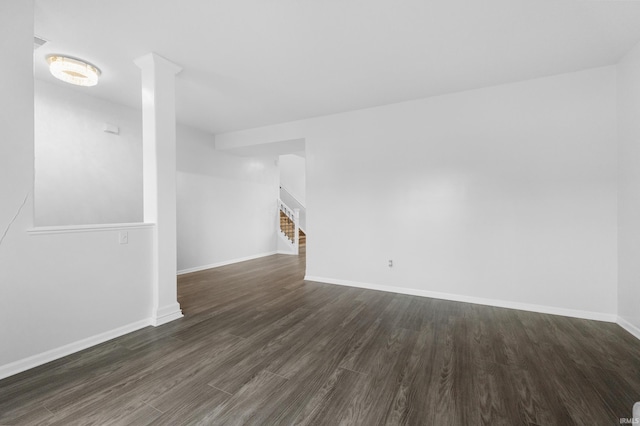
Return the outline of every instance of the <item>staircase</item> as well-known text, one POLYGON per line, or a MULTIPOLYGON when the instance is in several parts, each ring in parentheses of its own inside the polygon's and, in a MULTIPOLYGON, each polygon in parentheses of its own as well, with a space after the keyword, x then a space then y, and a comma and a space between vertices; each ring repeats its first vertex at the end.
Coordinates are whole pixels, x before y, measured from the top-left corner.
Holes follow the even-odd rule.
POLYGON ((301 230, 303 229, 299 229, 299 250, 306 250, 306 234, 301 230))
POLYGON ((294 196, 284 187, 280 185, 280 195, 279 199, 290 209, 298 209, 299 213, 299 227, 306 229, 306 206, 302 203, 294 196))
MULTIPOLYGON (((280 209, 280 229, 291 243, 295 244, 295 222, 280 209)), ((306 235, 302 229, 298 228, 298 245, 299 249, 306 249, 306 235)))
POLYGON ((278 200, 279 214, 279 227, 280 231, 278 239, 278 253, 297 255, 300 253, 300 250, 306 251, 306 235, 303 230, 299 227, 299 209, 290 209, 282 200, 278 200))

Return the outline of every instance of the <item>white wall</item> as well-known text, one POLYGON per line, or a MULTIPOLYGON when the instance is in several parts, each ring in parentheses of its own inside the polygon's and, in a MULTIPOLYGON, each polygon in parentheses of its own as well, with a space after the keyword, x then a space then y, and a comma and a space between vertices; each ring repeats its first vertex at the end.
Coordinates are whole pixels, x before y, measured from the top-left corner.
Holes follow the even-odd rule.
POLYGON ((35 220, 38 226, 141 222, 143 215, 142 170, 142 148, 141 111, 113 103, 73 90, 37 80, 35 86, 35 220), (103 132, 105 122, 119 126, 119 135, 103 132))
POLYGON ((278 195, 278 170, 275 157, 238 157, 214 150, 213 135, 183 126, 178 126, 177 136, 178 200, 178 270, 184 272, 267 254, 273 254, 276 250, 276 202, 278 195))
POLYGON ((268 141, 306 138, 308 232, 307 275, 313 279, 388 289, 609 320, 614 319, 617 308, 616 221, 616 119, 615 66, 574 73, 266 127, 216 136, 216 143, 239 146, 268 141), (387 260, 393 258, 395 266, 388 269, 387 260))
POLYGON ((622 324, 640 339, 640 43, 618 64, 618 99, 619 173, 618 177, 619 187, 618 193, 619 201, 618 216, 619 236, 618 251, 619 273, 618 306, 622 324))
POLYGON ((306 202, 306 173, 305 158, 294 154, 288 154, 279 156, 280 180, 280 184, 296 199, 305 207, 306 202))
POLYGON ((5 238, 0 243, 0 377, 6 376, 86 346, 145 325, 150 317, 151 282, 150 271, 151 230, 147 228, 129 228, 129 245, 118 244, 118 229, 108 229, 99 231, 38 235, 28 235, 27 230, 33 226, 34 142, 33 39, 33 0, 5 0, 0 3, 0 51, 12 59, 12 67, 0 69, 0 117, 3 133, 0 149, 0 238, 7 229, 5 238))
MULTIPOLYGON (((41 81, 35 81, 35 167, 35 217, 37 226, 142 222, 142 174, 141 111, 41 81), (120 129, 119 136, 103 132, 104 122, 117 125, 120 129)), ((278 179, 275 157, 243 158, 218 152, 213 149, 213 136, 189 127, 179 125, 177 135, 179 180, 178 191, 178 270, 187 270, 275 252, 275 207, 278 179)))

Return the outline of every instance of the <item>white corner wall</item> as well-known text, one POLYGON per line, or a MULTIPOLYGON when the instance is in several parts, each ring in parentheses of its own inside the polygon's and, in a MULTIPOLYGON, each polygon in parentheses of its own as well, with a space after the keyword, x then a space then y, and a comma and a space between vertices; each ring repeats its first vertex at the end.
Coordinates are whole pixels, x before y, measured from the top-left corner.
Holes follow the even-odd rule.
POLYGON ((280 185, 284 187, 303 207, 306 203, 306 171, 305 158, 294 154, 288 154, 279 156, 280 181, 280 185))
POLYGON ((612 66, 295 122, 215 136, 218 144, 243 146, 264 141, 306 138, 308 234, 307 261, 308 279, 612 321, 616 319, 617 305, 616 93, 615 82, 616 68, 612 66), (389 258, 394 261, 394 268, 387 267, 389 258))
POLYGON ((190 272, 276 253, 276 229, 277 217, 276 202, 278 195, 278 170, 275 157, 241 157, 231 155, 215 150, 213 135, 191 128, 179 125, 177 130, 178 206, 177 216, 178 224, 178 269, 180 273, 190 272))
POLYGON ((618 66, 618 135, 619 139, 618 154, 619 161, 618 188, 619 205, 618 210, 618 255, 619 273, 618 306, 619 323, 640 339, 640 43, 625 56, 618 66))
POLYGON ((145 226, 129 228, 129 245, 119 245, 117 228, 31 235, 26 232, 33 227, 34 141, 33 24, 33 0, 5 0, 0 3, 0 50, 12 59, 12 67, 0 69, 0 106, 3 134, 0 152, 0 236, 7 231, 0 245, 0 379, 83 348, 147 325, 151 314, 151 296, 150 257, 151 229, 145 226))
POLYGON ((37 80, 35 84, 35 222, 38 226, 141 222, 143 218, 142 166, 142 118, 139 110, 112 103, 68 88, 37 80), (119 135, 103 132, 105 123, 119 126, 119 135))

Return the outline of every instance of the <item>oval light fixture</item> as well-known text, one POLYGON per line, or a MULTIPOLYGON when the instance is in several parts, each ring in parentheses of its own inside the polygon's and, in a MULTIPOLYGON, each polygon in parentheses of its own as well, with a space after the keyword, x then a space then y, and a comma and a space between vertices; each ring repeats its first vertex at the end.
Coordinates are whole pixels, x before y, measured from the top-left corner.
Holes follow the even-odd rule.
POLYGON ((101 73, 99 69, 93 65, 84 61, 74 58, 58 55, 50 55, 46 58, 51 73, 54 77, 71 84, 82 86, 94 86, 98 83, 98 79, 101 73))

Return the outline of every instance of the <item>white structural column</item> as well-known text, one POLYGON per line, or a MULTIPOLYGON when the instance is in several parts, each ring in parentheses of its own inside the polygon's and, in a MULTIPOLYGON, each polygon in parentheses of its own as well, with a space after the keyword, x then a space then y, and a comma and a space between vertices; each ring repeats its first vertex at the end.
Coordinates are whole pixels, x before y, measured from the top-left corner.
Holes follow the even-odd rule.
POLYGON ((143 138, 144 222, 155 223, 153 249, 153 276, 154 294, 152 317, 152 323, 156 326, 172 321, 183 316, 177 298, 176 176, 176 129, 175 106, 175 76, 182 68, 153 52, 134 60, 141 69, 142 79, 143 138))

